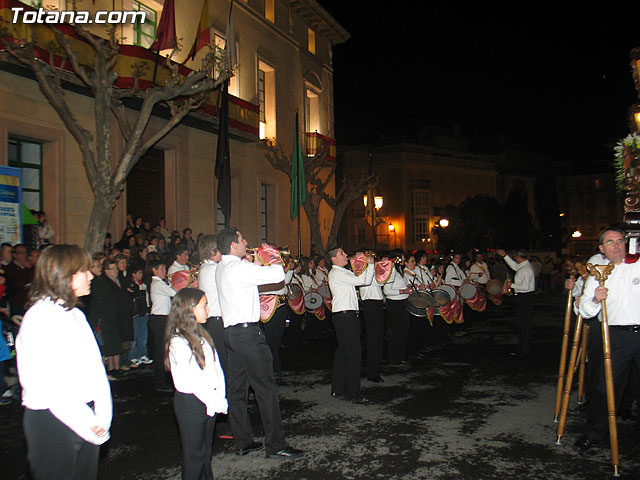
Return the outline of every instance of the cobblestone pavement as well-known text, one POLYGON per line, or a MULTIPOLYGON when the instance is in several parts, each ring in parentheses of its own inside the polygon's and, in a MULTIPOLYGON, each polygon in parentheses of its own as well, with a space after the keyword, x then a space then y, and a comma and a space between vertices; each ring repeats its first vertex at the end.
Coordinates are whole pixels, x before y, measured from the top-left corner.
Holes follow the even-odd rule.
MULTIPOLYGON (((289 444, 306 451, 302 458, 281 461, 265 459, 262 451, 242 457, 234 456, 232 440, 215 439, 213 468, 216 479, 573 479, 602 479, 612 475, 608 445, 587 456, 577 455, 570 446, 583 429, 583 415, 576 411, 573 397, 562 446, 555 445, 557 426, 553 423, 555 395, 564 303, 564 297, 537 296, 534 323, 534 355, 526 360, 508 355, 515 343, 514 309, 507 300, 501 307, 491 306, 482 318, 464 328, 465 336, 452 336, 449 343, 406 367, 384 367, 382 385, 363 380, 363 393, 371 402, 357 405, 330 397, 330 371, 334 344, 328 334, 323 342, 306 340, 301 345, 284 347, 283 360, 289 372, 279 378, 282 415, 289 444)), ((102 450, 99 479, 179 479, 181 454, 177 429, 172 410, 172 396, 152 393, 151 371, 147 368, 112 383, 115 414, 111 440, 102 450)), ((0 459, 2 479, 27 478, 20 406, 16 404, 0 408, 0 459)), ((623 478, 640 478, 640 456, 638 411, 632 420, 617 423, 620 442, 620 470, 623 478)), ((262 435, 256 406, 251 408, 256 440, 262 435)))

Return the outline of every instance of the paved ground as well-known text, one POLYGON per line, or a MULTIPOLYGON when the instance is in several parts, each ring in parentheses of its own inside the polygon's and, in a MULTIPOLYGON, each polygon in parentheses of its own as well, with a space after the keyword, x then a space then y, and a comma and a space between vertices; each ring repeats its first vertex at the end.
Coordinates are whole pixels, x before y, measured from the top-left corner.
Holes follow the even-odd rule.
MULTIPOLYGON (((555 445, 556 427, 553 422, 556 378, 564 303, 563 297, 536 297, 534 357, 516 360, 508 354, 514 345, 512 305, 490 308, 484 321, 474 324, 463 337, 454 337, 452 343, 407 367, 385 368, 383 385, 363 381, 363 392, 372 402, 361 406, 330 398, 329 381, 333 345, 308 343, 285 349, 284 360, 292 372, 280 379, 281 407, 289 443, 306 451, 302 458, 282 461, 265 459, 261 451, 237 458, 231 441, 217 439, 214 446, 213 469, 217 479, 518 479, 599 479, 611 476, 610 452, 607 446, 586 457, 575 454, 570 446, 582 429, 582 417, 572 405, 563 446, 555 445)), ((170 397, 152 393, 150 370, 134 373, 112 384, 115 403, 115 415, 111 441, 102 451, 99 479, 180 479, 180 446, 170 397)), ((0 470, 3 478, 27 478, 18 404, 0 409, 0 470)), ((640 479, 640 454, 638 412, 632 421, 619 422, 621 476, 640 479)), ((256 408, 252 409, 256 439, 262 435, 256 408)))

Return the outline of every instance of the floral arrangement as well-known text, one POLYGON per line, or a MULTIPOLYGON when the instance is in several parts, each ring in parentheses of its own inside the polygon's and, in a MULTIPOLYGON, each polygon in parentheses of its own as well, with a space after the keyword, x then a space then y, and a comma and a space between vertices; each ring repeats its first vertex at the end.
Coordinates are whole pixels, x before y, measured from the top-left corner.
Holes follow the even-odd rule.
POLYGON ((616 182, 618 191, 624 191, 625 185, 625 172, 631 166, 632 152, 640 152, 640 135, 633 133, 620 140, 614 148, 615 155, 614 158, 614 164, 616 171, 616 182))

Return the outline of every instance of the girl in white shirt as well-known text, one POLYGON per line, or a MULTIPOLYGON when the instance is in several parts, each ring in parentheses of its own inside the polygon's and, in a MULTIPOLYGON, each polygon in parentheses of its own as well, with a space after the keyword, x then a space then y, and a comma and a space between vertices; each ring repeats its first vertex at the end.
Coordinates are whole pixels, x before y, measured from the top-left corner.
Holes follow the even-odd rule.
POLYGON ((177 293, 173 300, 167 322, 164 366, 171 372, 176 391, 174 397, 174 409, 180 432, 183 455, 182 480, 212 480, 211 457, 216 413, 228 413, 224 375, 212 339, 203 326, 207 320, 209 313, 206 295, 203 291, 191 288, 184 288, 177 293))
POLYGON ((48 478, 61 479, 95 479, 97 474, 99 446, 108 440, 112 416, 112 401, 109 383, 95 337, 82 311, 77 308, 78 298, 89 294, 93 275, 90 271, 91 259, 86 251, 75 245, 54 245, 45 249, 39 258, 30 292, 30 307, 24 317, 16 342, 17 362, 22 390, 22 402, 25 409, 23 423, 30 467, 36 480, 48 478), (73 367, 60 369, 60 364, 73 367))

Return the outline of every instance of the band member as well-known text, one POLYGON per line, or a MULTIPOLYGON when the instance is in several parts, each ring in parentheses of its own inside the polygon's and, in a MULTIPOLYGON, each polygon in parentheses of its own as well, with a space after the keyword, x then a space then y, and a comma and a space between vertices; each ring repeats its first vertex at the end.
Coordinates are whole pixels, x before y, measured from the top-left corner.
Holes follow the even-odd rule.
POLYGON ((423 284, 432 289, 436 287, 436 281, 434 275, 428 265, 428 257, 426 252, 420 250, 416 255, 418 274, 423 284))
MULTIPOLYGON (((299 344, 302 339, 304 331, 304 322, 306 311, 295 312, 293 308, 289 308, 289 318, 290 322, 288 327, 285 332, 285 337, 284 341, 285 345, 290 346, 299 344)), ((304 285, 301 273, 302 271, 302 266, 300 263, 296 263, 293 267, 293 274, 290 283, 299 287, 303 294, 305 294, 304 285)))
POLYGON ((366 341, 367 358, 366 365, 366 379, 375 383, 379 383, 383 382, 381 375, 384 340, 384 314, 383 305, 384 297, 381 284, 374 278, 371 284, 359 287, 359 292, 362 303, 362 311, 364 318, 366 341))
POLYGON ((433 267, 432 274, 435 284, 436 288, 441 286, 445 283, 444 278, 445 280, 445 265, 441 262, 436 262, 433 267))
MULTIPOLYGON (((620 404, 629 368, 632 362, 640 367, 640 300, 640 262, 625 263, 626 248, 625 239, 625 231, 615 224, 604 230, 600 236, 600 250, 609 262, 614 263, 615 267, 602 287, 593 275, 587 279, 579 308, 580 313, 587 319, 601 315, 602 301, 606 301, 611 349, 611 364, 613 376, 614 396, 617 408, 620 404)), ((603 362, 603 354, 593 360, 599 362, 594 394, 589 401, 589 413, 586 433, 573 445, 579 452, 586 452, 608 435, 608 417, 606 397, 606 387, 603 362)))
POLYGON ((248 412, 248 387, 254 390, 265 434, 264 449, 268 458, 298 457, 303 451, 288 446, 285 440, 280 412, 277 387, 273 371, 273 360, 259 325, 260 318, 258 286, 282 282, 285 277, 282 265, 260 266, 257 255, 253 264, 242 260, 246 255, 246 242, 239 231, 233 227, 222 230, 217 237, 217 246, 223 256, 216 270, 216 281, 225 331, 225 340, 228 356, 227 379, 230 422, 238 455, 244 455, 263 448, 261 444, 253 441, 251 421, 248 412))
POLYGON ((359 307, 355 287, 370 284, 374 279, 373 257, 367 257, 368 265, 360 276, 345 268, 348 263, 347 255, 342 248, 334 248, 328 251, 332 266, 329 276, 329 285, 333 296, 332 303, 332 318, 338 344, 334 357, 332 380, 332 395, 354 401, 366 401, 360 397, 360 370, 361 362, 360 323, 358 317, 359 307))
MULTIPOLYGON (((423 347, 426 340, 427 332, 427 319, 424 317, 419 317, 409 312, 409 333, 407 347, 407 358, 414 359, 419 355, 419 351, 423 347)), ((421 269, 417 267, 415 255, 409 255, 406 260, 404 266, 405 266, 403 274, 406 282, 413 292, 426 290, 427 286, 422 279, 421 269)))
POLYGON ((484 286, 487 284, 490 278, 489 270, 487 264, 483 260, 483 256, 480 252, 475 255, 475 262, 470 266, 469 273, 470 280, 474 283, 484 286))
POLYGON ((176 246, 174 251, 175 255, 174 261, 169 267, 167 274, 170 275, 178 271, 184 270, 187 271, 191 268, 188 266, 189 253, 188 249, 182 245, 176 246))
POLYGON ((461 264, 461 259, 462 257, 460 253, 455 253, 452 258, 451 263, 447 266, 446 271, 445 279, 444 283, 452 286, 458 289, 468 279, 464 272, 463 267, 461 264))
POLYGON ((513 285, 507 281, 507 288, 513 288, 515 295, 514 299, 516 311, 517 331, 519 342, 519 351, 510 353, 513 355, 528 356, 531 354, 532 330, 532 315, 535 286, 535 278, 533 269, 528 261, 525 250, 518 250, 513 260, 504 250, 499 249, 495 252, 502 257, 510 268, 516 272, 514 278, 513 285))
POLYGON ((389 350, 388 357, 390 365, 395 365, 404 364, 407 342, 409 331, 409 315, 406 308, 406 302, 408 297, 412 290, 407 284, 403 275, 403 266, 405 258, 403 252, 399 250, 395 250, 391 252, 391 256, 396 259, 396 265, 389 280, 384 286, 383 290, 386 297, 386 304, 391 316, 391 338, 389 344, 389 350))
MULTIPOLYGON (((311 293, 317 294, 320 286, 317 281, 315 275, 315 263, 313 259, 309 257, 302 257, 300 262, 301 266, 300 273, 300 278, 302 282, 302 286, 305 296, 311 293)), ((308 310, 305 315, 305 326, 304 333, 307 338, 319 338, 322 332, 322 326, 320 321, 312 310, 308 310)))

